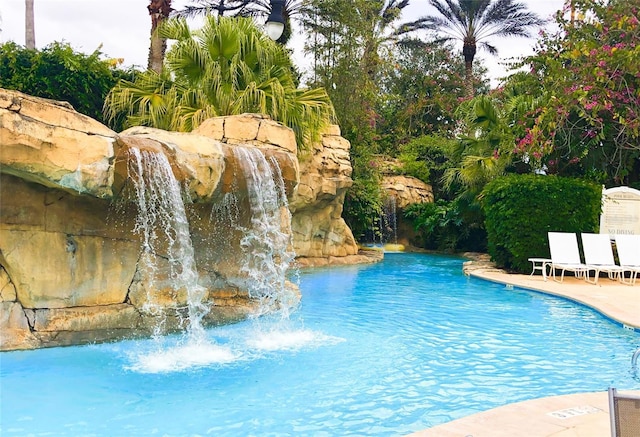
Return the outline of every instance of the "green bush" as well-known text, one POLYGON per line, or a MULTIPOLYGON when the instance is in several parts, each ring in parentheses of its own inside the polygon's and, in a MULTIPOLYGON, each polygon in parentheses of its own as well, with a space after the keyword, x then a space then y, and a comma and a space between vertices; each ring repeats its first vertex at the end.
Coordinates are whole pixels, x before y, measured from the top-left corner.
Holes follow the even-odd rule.
MULTIPOLYGON (((107 94, 120 78, 132 79, 135 73, 131 70, 122 70, 115 68, 117 61, 100 59, 102 54, 98 49, 90 55, 75 52, 68 43, 53 42, 40 51, 28 49, 11 42, 0 45, 0 88, 16 90, 33 96, 69 102, 77 111, 104 123, 102 111, 104 101, 107 94)), ((111 127, 118 131, 120 127, 116 121, 111 127)))
POLYGON ((601 208, 601 186, 585 180, 552 176, 530 175, 511 175, 496 179, 485 186, 481 196, 488 241, 488 251, 498 266, 521 272, 529 272, 531 267, 528 257, 549 257, 548 231, 571 232, 595 232, 598 227, 601 208))
POLYGON ((463 195, 451 201, 440 199, 433 203, 411 204, 404 210, 404 217, 411 222, 418 233, 419 240, 412 243, 417 246, 428 249, 447 252, 475 251, 486 252, 486 235, 482 213, 478 204, 468 197, 463 195))
POLYGON ((379 228, 379 222, 383 209, 382 192, 378 180, 374 177, 362 177, 358 178, 354 178, 354 182, 351 188, 347 192, 345 199, 343 216, 345 221, 352 231, 355 238, 358 242, 373 242, 380 238, 381 232, 379 228))
POLYGON ((441 136, 433 135, 425 135, 414 139, 401 147, 401 152, 398 159, 402 162, 402 169, 403 173, 421 180, 431 185, 436 198, 445 198, 447 194, 443 192, 441 179, 446 170, 453 165, 450 155, 450 151, 455 141, 441 136))

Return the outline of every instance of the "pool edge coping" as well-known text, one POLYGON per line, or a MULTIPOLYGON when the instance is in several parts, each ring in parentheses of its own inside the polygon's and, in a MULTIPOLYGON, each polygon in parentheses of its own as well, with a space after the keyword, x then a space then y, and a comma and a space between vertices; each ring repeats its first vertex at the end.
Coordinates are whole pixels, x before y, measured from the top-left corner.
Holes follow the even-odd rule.
MULTIPOLYGON (((581 305, 591 309, 597 312, 617 325, 623 328, 640 334, 640 324, 623 320, 619 317, 592 303, 586 301, 578 297, 549 290, 544 290, 533 286, 520 284, 515 282, 510 282, 503 279, 489 277, 485 275, 486 272, 480 269, 464 273, 468 276, 494 283, 515 287, 525 290, 538 293, 545 294, 564 299, 581 305)), ((508 276, 508 273, 500 273, 508 276)), ((500 272, 494 270, 495 274, 500 272)))

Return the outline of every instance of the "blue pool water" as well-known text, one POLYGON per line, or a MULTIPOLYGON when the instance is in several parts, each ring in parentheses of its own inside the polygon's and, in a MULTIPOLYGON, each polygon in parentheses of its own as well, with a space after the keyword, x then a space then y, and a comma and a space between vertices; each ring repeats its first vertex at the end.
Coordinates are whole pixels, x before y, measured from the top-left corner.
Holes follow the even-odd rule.
POLYGON ((160 342, 145 340, 0 354, 0 435, 108 436, 137 436, 356 435, 402 435, 501 405, 534 398, 588 391, 605 391, 610 385, 623 389, 640 389, 640 378, 631 371, 630 359, 640 340, 638 334, 614 324, 595 312, 564 300, 464 277, 460 258, 417 254, 387 254, 381 264, 308 271, 301 274, 302 304, 288 322, 253 321, 209 330, 209 342, 185 345, 178 336, 160 342))

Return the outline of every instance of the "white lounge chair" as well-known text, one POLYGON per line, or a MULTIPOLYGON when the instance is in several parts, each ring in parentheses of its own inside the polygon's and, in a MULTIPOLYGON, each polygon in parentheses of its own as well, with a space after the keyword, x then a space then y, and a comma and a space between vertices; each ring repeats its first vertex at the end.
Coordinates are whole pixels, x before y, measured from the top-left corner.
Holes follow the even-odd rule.
POLYGON ((611 426, 611 437, 635 437, 640 436, 640 397, 632 394, 624 394, 620 393, 614 388, 609 388, 608 391, 610 420, 611 426))
POLYGON ((551 260, 550 268, 553 279, 557 282, 562 282, 566 271, 574 272, 575 276, 579 278, 586 278, 589 267, 581 262, 576 233, 554 232, 548 232, 548 236, 551 260), (557 279, 556 270, 561 270, 560 280, 557 279))
POLYGON ((620 276, 621 283, 622 282, 629 285, 635 284, 638 274, 640 271, 640 235, 614 235, 620 266, 631 273, 628 281, 623 273, 620 276))
POLYGON ((588 267, 587 274, 584 280, 597 285, 600 272, 606 272, 610 280, 616 280, 620 278, 625 269, 615 263, 610 237, 608 234, 581 233, 581 236, 585 263, 588 267), (594 271, 594 280, 590 281, 589 272, 592 268, 594 271))

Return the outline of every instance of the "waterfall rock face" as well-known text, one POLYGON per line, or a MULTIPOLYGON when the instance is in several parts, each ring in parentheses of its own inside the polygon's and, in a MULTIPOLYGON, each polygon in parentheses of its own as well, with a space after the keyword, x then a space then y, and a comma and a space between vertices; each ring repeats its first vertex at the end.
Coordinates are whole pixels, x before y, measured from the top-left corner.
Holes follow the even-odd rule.
POLYGON ((393 202, 394 206, 396 234, 394 243, 397 243, 407 247, 412 246, 412 242, 416 239, 417 233, 413 225, 404 219, 402 211, 409 205, 423 203, 430 203, 434 202, 434 194, 431 186, 416 178, 409 176, 387 174, 383 176, 381 186, 387 197, 387 203, 393 202))
MULTIPOLYGON (((172 287, 173 275, 165 247, 160 243, 153 254, 144 250, 141 234, 135 229, 137 212, 126 165, 133 149, 165 154, 188 202, 186 209, 200 287, 205 288, 205 301, 214 303, 204 322, 220 324, 240 320, 255 310, 255 301, 237 282, 243 254, 241 228, 251 220, 241 207, 249 201, 246 184, 238 175, 240 165, 234 147, 257 147, 269 162, 277 164, 293 218, 289 229, 298 257, 330 260, 355 255, 357 249, 351 233, 340 217, 346 188, 351 184, 347 142, 335 130, 313 149, 311 159, 297 161, 294 132, 264 116, 249 114, 209 119, 192 133, 175 133, 139 126, 118 134, 67 105, 0 88, 0 350, 5 350, 75 344, 148 334, 153 330, 154 318, 144 309, 146 294, 151 286, 167 310, 166 330, 179 329, 184 318, 185 292, 172 287), (141 265, 150 256, 156 261, 153 284, 141 265), (231 227, 218 212, 235 213, 238 222, 231 227)), ((281 211, 282 222, 289 220, 289 211, 281 211)))
POLYGON ((358 254, 358 248, 352 233, 342 217, 343 204, 347 189, 352 185, 351 175, 352 171, 349 155, 350 143, 340 136, 339 127, 334 125, 323 136, 321 142, 313 145, 312 149, 301 158, 301 175, 297 194, 291 202, 293 241, 299 264, 304 266, 366 262, 371 260, 358 254))
POLYGON ((420 203, 432 203, 434 199, 433 191, 431 186, 414 177, 399 175, 384 175, 381 186, 388 197, 392 197, 396 199, 396 204, 397 208, 402 209, 411 204, 420 203))

